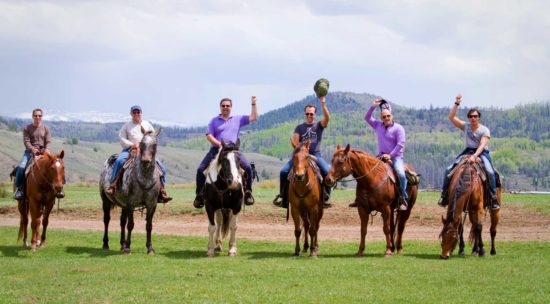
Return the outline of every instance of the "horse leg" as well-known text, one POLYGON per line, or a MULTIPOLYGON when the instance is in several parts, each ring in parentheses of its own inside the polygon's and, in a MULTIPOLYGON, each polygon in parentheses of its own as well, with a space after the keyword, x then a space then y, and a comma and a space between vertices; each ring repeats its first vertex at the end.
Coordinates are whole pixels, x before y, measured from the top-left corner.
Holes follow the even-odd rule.
POLYGON ((31 251, 35 252, 37 245, 37 241, 39 236, 39 232, 41 223, 41 216, 40 211, 38 206, 39 202, 29 199, 29 209, 31 216, 31 251))
POLYGON ((495 239, 497 231, 497 227, 499 220, 499 213, 500 209, 496 209, 498 210, 491 210, 490 216, 491 218, 490 234, 491 238, 491 249, 490 254, 495 256, 496 252, 495 243, 495 239))
POLYGON ((28 248, 29 247, 28 238, 27 240, 28 226, 28 221, 29 223, 27 205, 25 204, 25 200, 21 200, 19 201, 18 202, 18 208, 20 215, 20 227, 18 235, 18 242, 23 236, 23 246, 28 248))
POLYGON ((318 213, 314 212, 312 212, 310 218, 311 226, 309 232, 309 234, 311 238, 311 247, 310 256, 314 257, 318 256, 319 250, 318 240, 317 237, 319 226, 319 217, 318 213))
POLYGON ((223 219, 222 210, 218 208, 215 213, 216 230, 215 233, 215 240, 216 244, 214 250, 217 252, 222 252, 222 243, 221 232, 223 223, 223 219))
POLYGON ((367 232, 368 224, 368 220, 369 212, 366 207, 363 206, 363 204, 359 204, 358 207, 358 211, 360 218, 361 224, 360 241, 360 245, 356 255, 358 257, 362 256, 365 248, 365 241, 367 232))
POLYGON ((134 215, 133 208, 128 208, 127 216, 128 218, 127 229, 128 229, 124 252, 126 254, 131 254, 131 237, 134 226, 134 215))
POLYGON ((312 228, 311 225, 311 220, 306 213, 302 215, 302 219, 304 234, 304 244, 302 250, 303 253, 307 253, 311 248, 311 252, 314 248, 314 242, 313 238, 310 238, 310 233, 312 228))
POLYGON ((121 209, 120 222, 120 229, 121 227, 120 235, 120 239, 121 251, 124 251, 126 246, 126 226, 128 218, 128 212, 127 208, 123 208, 121 209))
POLYGON ((458 254, 459 256, 463 256, 464 255, 464 251, 465 245, 463 234, 464 230, 464 226, 461 221, 458 227, 459 243, 459 250, 458 254))
POLYGON ((299 209, 289 206, 290 209, 291 207, 291 212, 295 228, 294 232, 296 241, 295 244, 295 256, 299 256, 300 254, 300 245, 301 225, 301 217, 299 209))
POLYGON ((147 238, 146 242, 147 254, 151 256, 155 254, 155 252, 153 248, 152 243, 151 237, 153 224, 153 217, 156 210, 156 203, 152 203, 147 209, 146 220, 146 228, 147 238))
POLYGON ((395 246, 397 251, 397 254, 401 255, 403 253, 402 238, 404 231, 406 223, 408 220, 410 216, 411 212, 411 208, 407 209, 409 210, 398 212, 397 234, 395 242, 395 246))
POLYGON ((214 244, 215 234, 217 229, 216 224, 213 224, 209 223, 208 230, 209 234, 209 238, 207 256, 210 257, 214 257, 215 246, 214 244))
POLYGON ((229 223, 230 234, 229 246, 228 255, 230 256, 236 256, 237 254, 236 240, 237 220, 237 215, 233 214, 233 210, 229 214, 230 225, 229 223))
POLYGON ((109 250, 109 244, 108 229, 111 217, 110 214, 111 208, 111 204, 107 200, 107 199, 103 193, 101 193, 101 195, 103 203, 102 205, 103 209, 104 235, 103 240, 103 249, 105 250, 109 250))
POLYGON ((55 200, 54 200, 45 207, 45 209, 42 222, 42 229, 41 240, 39 248, 42 248, 46 246, 46 235, 47 229, 49 222, 49 217, 52 209, 55 202, 55 200))
POLYGON ((385 211, 386 212, 382 212, 383 228, 384 233, 386 238, 386 246, 385 257, 388 257, 393 255, 393 251, 392 250, 394 246, 393 241, 391 237, 391 229, 390 225, 391 211, 389 205, 388 206, 385 211))

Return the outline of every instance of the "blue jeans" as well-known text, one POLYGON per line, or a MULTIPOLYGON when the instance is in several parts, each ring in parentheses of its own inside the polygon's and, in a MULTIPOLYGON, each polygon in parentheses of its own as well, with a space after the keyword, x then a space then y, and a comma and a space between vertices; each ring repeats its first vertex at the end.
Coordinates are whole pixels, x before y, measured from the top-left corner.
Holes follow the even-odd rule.
POLYGON ((17 167, 16 171, 16 175, 15 182, 16 188, 20 188, 23 184, 25 175, 25 169, 27 164, 31 157, 31 151, 27 150, 24 151, 24 152, 21 160, 17 167))
MULTIPOLYGON (((206 181, 206 177, 204 174, 204 172, 207 168, 213 159, 215 158, 219 151, 219 147, 211 147, 206 155, 201 162, 197 170, 196 177, 196 195, 202 192, 202 190, 206 181)), ((241 166, 245 171, 247 175, 246 190, 252 191, 252 181, 253 183, 252 169, 250 163, 242 152, 239 156, 241 166)))
POLYGON ((405 172, 404 162, 402 158, 392 158, 392 165, 395 172, 399 180, 399 185, 401 193, 401 195, 405 200, 409 198, 408 197, 406 190, 407 186, 407 181, 406 177, 405 172))
MULTIPOLYGON (((292 169, 293 163, 293 159, 291 158, 283 167, 280 172, 280 194, 283 194, 283 188, 286 182, 291 169, 292 169)), ((316 152, 313 154, 317 159, 317 165, 319 166, 320 172, 323 178, 327 175, 330 169, 330 167, 328 163, 323 159, 320 152, 316 152)), ((332 188, 330 187, 325 187, 329 194, 331 193, 332 188)))
MULTIPOLYGON (((488 175, 490 190, 493 195, 496 195, 496 179, 494 169, 490 155, 488 150, 484 149, 480 157, 483 163, 483 165, 488 175)), ((442 190, 443 194, 447 189, 451 179, 447 177, 449 173, 455 165, 459 162, 461 157, 465 155, 473 155, 477 149, 470 148, 466 148, 456 157, 454 162, 446 169, 444 179, 442 190)))
MULTIPOLYGON (((116 177, 116 176, 122 167, 125 162, 128 158, 130 154, 130 148, 129 148, 122 150, 120 154, 118 156, 115 162, 110 180, 110 183, 113 183, 116 177)), ((166 182, 166 170, 160 159, 156 159, 156 162, 159 166, 161 170, 162 174, 160 177, 160 180, 163 188, 166 182)))

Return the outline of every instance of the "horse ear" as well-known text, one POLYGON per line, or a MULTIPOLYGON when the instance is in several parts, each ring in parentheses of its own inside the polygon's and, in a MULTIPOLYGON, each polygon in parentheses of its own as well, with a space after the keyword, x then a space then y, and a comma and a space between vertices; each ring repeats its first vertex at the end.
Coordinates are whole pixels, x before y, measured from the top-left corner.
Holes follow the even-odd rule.
POLYGON ((446 224, 446 220, 443 216, 442 214, 441 219, 443 224, 445 225, 446 224))
POLYGON ((155 137, 159 137, 158 136, 161 132, 162 128, 159 127, 155 132, 155 137))
POLYGON ((307 150, 309 150, 311 142, 309 139, 305 142, 305 146, 307 150))
POLYGON ((64 150, 62 150, 59 155, 58 157, 59 159, 63 159, 64 155, 64 150))
POLYGON ((222 145, 222 149, 225 149, 226 147, 226 145, 224 141, 222 139, 221 143, 222 145))
POLYGON ((350 144, 347 144, 345 149, 344 152, 346 155, 350 150, 350 144))
POLYGON ((340 144, 337 144, 337 146, 336 150, 340 150, 341 148, 340 144))
POLYGON ((146 133, 145 128, 144 130, 143 126, 141 126, 141 133, 144 134, 146 133))

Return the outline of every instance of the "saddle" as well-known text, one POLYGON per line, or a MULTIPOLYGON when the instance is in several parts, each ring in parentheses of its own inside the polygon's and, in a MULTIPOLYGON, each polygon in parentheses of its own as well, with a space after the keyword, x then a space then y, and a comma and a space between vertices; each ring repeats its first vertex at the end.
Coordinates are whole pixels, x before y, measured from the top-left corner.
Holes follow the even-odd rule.
MULTIPOLYGON (((420 182, 420 177, 421 175, 414 171, 411 171, 409 168, 405 167, 405 174, 407 181, 407 188, 418 185, 420 182)), ((388 174, 388 178, 397 186, 399 183, 399 179, 395 177, 398 176, 392 166, 388 163, 386 161, 382 160, 389 170, 387 170, 388 174)))
MULTIPOLYGON (((482 181, 484 192, 484 202, 485 206, 483 207, 488 207, 490 201, 491 203, 492 195, 490 189, 490 185, 488 179, 488 174, 481 162, 479 156, 473 166, 482 181)), ((450 181, 454 175, 459 167, 467 162, 467 157, 462 157, 459 162, 455 162, 447 177, 450 181)), ((494 168, 495 176, 496 188, 501 188, 502 186, 501 182, 500 173, 494 168)))
MULTIPOLYGON (((131 154, 130 155, 126 161, 125 161, 120 170, 115 178, 116 186, 115 191, 120 188, 122 181, 122 177, 124 173, 125 170, 134 163, 138 156, 131 154)), ((118 157, 118 154, 113 154, 108 158, 107 162, 109 166, 113 166, 115 162, 118 157)), ((159 165, 155 161, 155 167, 159 177, 162 176, 162 170, 161 170, 159 165)))

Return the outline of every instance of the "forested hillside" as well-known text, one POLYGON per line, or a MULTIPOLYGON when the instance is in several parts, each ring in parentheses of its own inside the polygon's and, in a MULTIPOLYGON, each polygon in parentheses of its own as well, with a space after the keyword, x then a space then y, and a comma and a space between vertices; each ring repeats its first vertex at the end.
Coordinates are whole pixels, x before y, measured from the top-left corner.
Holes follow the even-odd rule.
MULTIPOLYGON (((490 128, 492 136, 490 147, 492 157, 497 167, 506 178, 505 183, 508 189, 550 190, 550 102, 541 102, 533 104, 523 105, 511 109, 489 108, 481 108, 482 123, 490 128)), ((463 148, 463 140, 460 133, 448 120, 449 108, 434 107, 419 109, 392 103, 395 119, 405 127, 407 134, 407 141, 405 155, 406 160, 415 166, 423 176, 422 188, 440 188, 444 169, 463 148)), ((322 153, 329 161, 337 144, 343 145, 349 143, 355 148, 366 150, 376 154, 376 142, 374 133, 362 118, 376 96, 369 94, 361 94, 342 92, 335 92, 327 95, 327 103, 332 116, 329 126, 324 133, 322 153)), ((289 141, 295 126, 303 121, 303 107, 310 103, 319 106, 318 99, 312 95, 276 110, 261 114, 258 120, 243 129, 241 150, 273 156, 285 161, 291 152, 289 141)), ((65 138, 66 142, 76 143, 80 140, 91 142, 115 142, 121 124, 47 122, 56 138, 65 138)), ((189 128, 177 128, 163 127, 159 142, 175 147, 194 150, 206 150, 209 146, 204 137, 205 127, 189 128)), ((0 117, 0 123, 8 130, 20 130, 28 121, 0 117)), ((467 106, 474 106, 466 103, 459 110, 459 118, 466 120, 467 106)))

